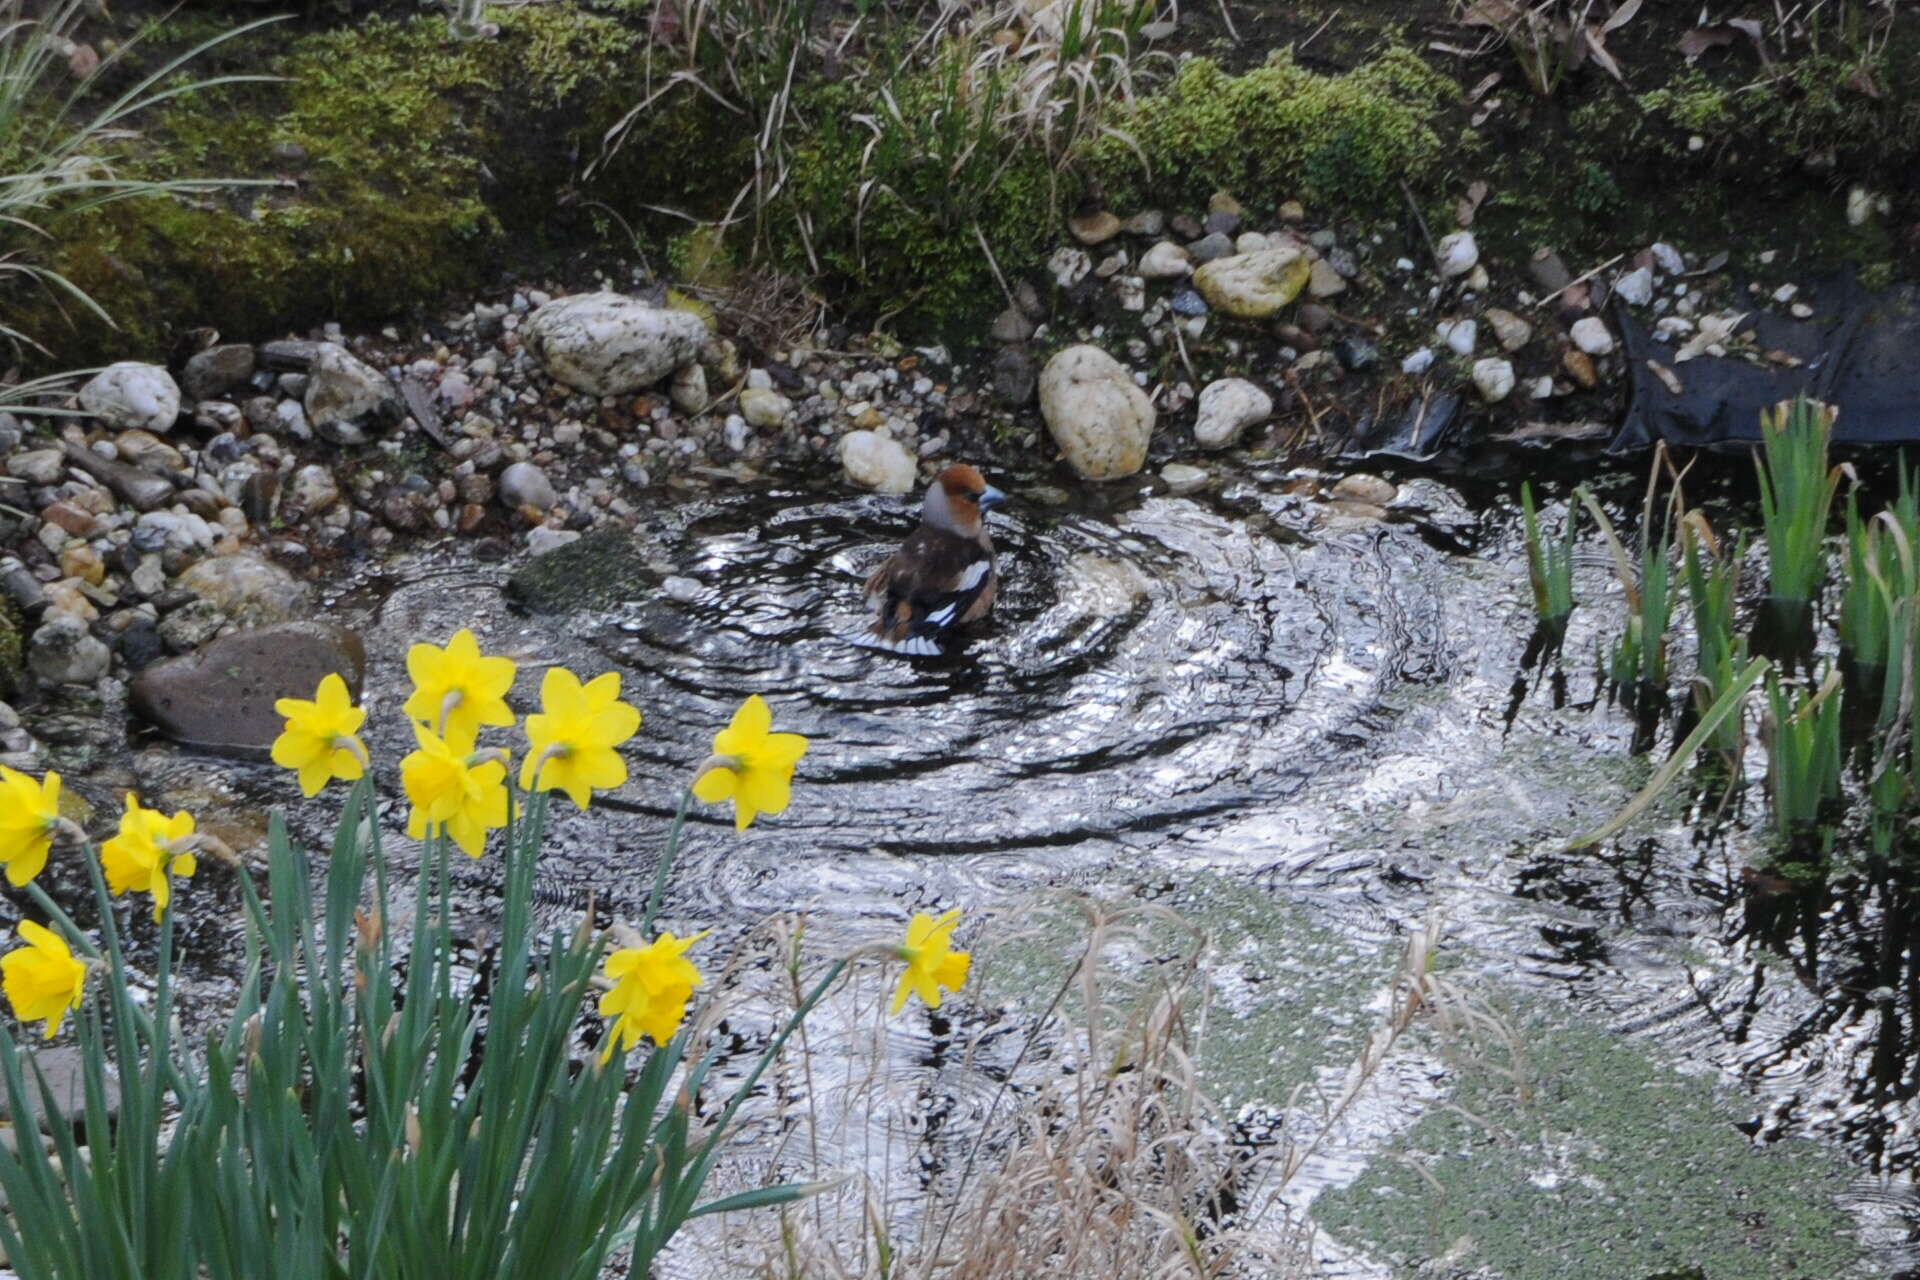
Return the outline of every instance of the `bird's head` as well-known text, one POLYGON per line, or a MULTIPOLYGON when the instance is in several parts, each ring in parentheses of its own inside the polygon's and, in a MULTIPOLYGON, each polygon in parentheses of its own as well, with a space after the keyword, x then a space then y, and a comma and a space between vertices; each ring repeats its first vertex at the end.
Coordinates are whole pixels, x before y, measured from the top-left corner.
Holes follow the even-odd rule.
POLYGON ((987 483, 979 471, 971 465, 955 464, 942 469, 928 490, 923 513, 926 522, 956 533, 971 536, 979 532, 983 515, 1005 501, 1005 494, 987 483))

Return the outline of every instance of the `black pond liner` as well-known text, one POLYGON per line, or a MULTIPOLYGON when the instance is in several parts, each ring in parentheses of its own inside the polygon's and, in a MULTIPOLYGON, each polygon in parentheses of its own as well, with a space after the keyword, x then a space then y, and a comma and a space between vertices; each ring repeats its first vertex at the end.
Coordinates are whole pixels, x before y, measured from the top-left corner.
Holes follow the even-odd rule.
POLYGON ((1655 340, 1652 328, 1615 301, 1613 319, 1622 336, 1631 383, 1627 414, 1609 446, 1609 452, 1637 452, 1662 439, 1670 444, 1744 451, 1760 443, 1760 412, 1802 393, 1840 409, 1833 437, 1835 444, 1892 445, 1920 443, 1920 286, 1900 285, 1875 294, 1847 275, 1826 278, 1799 295, 1815 312, 1805 321, 1768 310, 1772 302, 1745 291, 1730 309, 1747 313, 1737 328, 1754 331, 1759 353, 1783 352, 1801 362, 1793 366, 1749 358, 1705 356, 1674 364, 1675 345, 1655 340), (1677 394, 1648 364, 1657 360, 1682 387, 1677 394))

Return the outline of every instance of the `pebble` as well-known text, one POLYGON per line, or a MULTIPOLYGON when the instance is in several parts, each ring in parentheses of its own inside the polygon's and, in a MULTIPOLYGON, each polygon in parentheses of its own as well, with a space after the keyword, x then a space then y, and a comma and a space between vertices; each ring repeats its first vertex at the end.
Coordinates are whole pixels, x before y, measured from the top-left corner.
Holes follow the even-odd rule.
POLYGON ((703 413, 710 407, 711 399, 705 368, 696 361, 679 368, 673 376, 669 392, 672 403, 683 412, 693 416, 703 413))
POLYGON ((1194 240, 1186 247, 1190 260, 1196 264, 1206 264, 1235 254, 1235 247, 1231 238, 1223 233, 1216 232, 1194 240))
POLYGON ((176 653, 184 653, 195 649, 213 639, 227 620, 223 613, 209 601, 197 598, 168 613, 158 624, 158 634, 169 650, 176 653))
POLYGON ((1210 476, 1205 469, 1187 464, 1172 462, 1163 467, 1159 475, 1174 495, 1184 495, 1199 491, 1207 486, 1210 476))
POLYGON ((35 449, 15 453, 7 458, 6 468, 9 475, 35 484, 50 485, 58 482, 65 473, 66 463, 63 451, 56 449, 35 449))
POLYGON ((543 513, 558 505, 559 499, 553 484, 542 469, 532 462, 520 461, 510 465, 501 473, 498 483, 498 495, 501 502, 509 511, 517 511, 523 507, 530 507, 543 513))
POLYGON ((529 557, 536 558, 578 541, 583 536, 580 531, 557 529, 542 525, 532 529, 527 536, 527 550, 529 557))
POLYGON ((1110 211, 1102 210, 1097 212, 1072 218, 1068 221, 1069 230, 1080 243, 1090 246, 1102 244, 1119 234, 1123 225, 1120 218, 1110 211))
POLYGON ((1307 289, 1310 296, 1319 299, 1335 296, 1346 291, 1349 285, 1328 259, 1322 258, 1314 261, 1311 265, 1307 289))
POLYGON ((1614 292, 1623 302, 1633 306, 1645 306, 1652 300, 1654 288, 1653 273, 1649 267, 1642 266, 1621 276, 1614 284, 1614 292))
POLYGON ((1191 256, 1186 248, 1170 241, 1162 241, 1152 246, 1142 257, 1137 268, 1140 276, 1150 279, 1168 279, 1189 275, 1192 270, 1191 256))
POLYGON ((1083 250, 1068 246, 1063 246, 1051 254, 1047 262, 1047 270, 1058 286, 1064 289, 1071 288, 1085 278, 1092 268, 1091 257, 1083 250))
POLYGON ((1499 308, 1490 308, 1483 314, 1503 350, 1510 353, 1515 352, 1527 345, 1532 336, 1532 326, 1513 312, 1499 308))
POLYGON ((1156 237, 1162 234, 1167 224, 1166 215, 1160 209, 1147 209, 1134 214, 1124 221, 1123 229, 1127 234, 1145 237, 1156 237))
POLYGON ((1502 401, 1511 393, 1515 385, 1515 374, 1512 364, 1504 358, 1488 358, 1476 361, 1471 370, 1472 381, 1484 401, 1490 404, 1502 401))
POLYGON ((792 408, 791 402, 783 395, 775 391, 749 388, 740 393, 738 403, 745 420, 755 428, 764 429, 778 428, 786 423, 792 408))
POLYGON ((1435 355, 1430 347, 1420 347, 1401 360, 1400 367, 1403 373, 1410 375, 1418 375, 1427 371, 1434 363, 1435 355))
POLYGON ((1579 350, 1590 356, 1601 356, 1611 353, 1615 346, 1614 339, 1603 320, 1597 317, 1588 316, 1574 322, 1570 329, 1570 337, 1579 350))
POLYGON ((1228 378, 1209 383, 1200 394, 1194 430, 1195 442, 1203 448, 1216 449, 1231 446, 1246 428, 1263 422, 1271 416, 1273 405, 1272 397, 1256 384, 1242 378, 1228 378))
POLYGON ((1366 473, 1355 473, 1342 478, 1332 486, 1331 495, 1336 500, 1362 503, 1381 508, 1385 508, 1393 502, 1399 493, 1395 485, 1381 477, 1366 473))
POLYGON ((34 631, 28 645, 27 665, 37 679, 46 684, 91 685, 107 673, 111 655, 106 645, 91 635, 85 622, 68 614, 49 611, 41 625, 34 631))
POLYGON ((1674 246, 1663 242, 1655 242, 1649 249, 1660 271, 1668 275, 1679 275, 1685 273, 1686 267, 1684 258, 1674 246))
POLYGON ((841 438, 840 459, 846 480, 857 487, 894 495, 905 495, 913 490, 917 477, 917 468, 913 456, 885 431, 857 430, 841 438))
POLYGON ((1311 278, 1311 266, 1303 250, 1291 245, 1207 262, 1194 273, 1194 285, 1211 308, 1241 319, 1261 319, 1271 316, 1296 298, 1311 278))
POLYGON ((1449 322, 1443 322, 1437 331, 1437 335, 1442 343, 1457 354, 1470 357, 1475 347, 1477 339, 1477 323, 1470 319, 1459 319, 1449 322))
POLYGON ((1577 348, 1569 348, 1563 353, 1562 366, 1575 383, 1583 389, 1591 390, 1598 384, 1598 371, 1591 357, 1577 348))
POLYGON ((121 361, 110 365, 91 378, 81 389, 78 396, 81 409, 114 428, 139 428, 156 432, 169 432, 178 416, 181 403, 180 389, 165 368, 141 362, 121 361))
POLYGON ((190 357, 183 369, 181 381, 186 394, 195 401, 217 400, 233 390, 247 385, 255 371, 256 362, 254 348, 249 344, 221 344, 199 352, 190 357))
POLYGON ((1465 275, 1479 264, 1479 253, 1476 240, 1471 232, 1462 230, 1450 233, 1440 239, 1436 247, 1436 254, 1441 275, 1447 280, 1465 275))

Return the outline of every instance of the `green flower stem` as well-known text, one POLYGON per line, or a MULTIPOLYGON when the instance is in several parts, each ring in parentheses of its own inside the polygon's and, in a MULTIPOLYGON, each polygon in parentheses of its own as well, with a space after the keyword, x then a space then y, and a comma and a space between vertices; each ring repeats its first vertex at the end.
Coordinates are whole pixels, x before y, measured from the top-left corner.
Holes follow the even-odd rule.
POLYGON ((657 866, 654 880, 640 927, 643 937, 650 934, 677 852, 684 825, 695 795, 690 784, 683 793, 657 866))

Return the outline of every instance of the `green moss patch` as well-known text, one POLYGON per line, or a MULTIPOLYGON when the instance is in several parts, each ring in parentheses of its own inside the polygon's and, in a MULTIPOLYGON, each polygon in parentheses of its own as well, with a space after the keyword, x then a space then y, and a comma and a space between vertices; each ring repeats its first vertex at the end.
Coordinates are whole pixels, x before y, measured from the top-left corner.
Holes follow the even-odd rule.
POLYGON ((1288 50, 1277 53, 1263 66, 1233 77, 1207 58, 1190 59, 1165 91, 1146 97, 1113 124, 1127 137, 1104 138, 1089 154, 1112 199, 1130 203, 1153 193, 1160 198, 1193 201, 1222 188, 1257 207, 1271 207, 1291 197, 1343 211, 1378 212, 1399 202, 1399 182, 1419 183, 1440 171, 1446 151, 1441 136, 1441 110, 1460 96, 1457 86, 1404 48, 1393 47, 1345 75, 1321 75, 1297 65, 1288 50))

